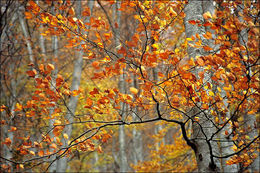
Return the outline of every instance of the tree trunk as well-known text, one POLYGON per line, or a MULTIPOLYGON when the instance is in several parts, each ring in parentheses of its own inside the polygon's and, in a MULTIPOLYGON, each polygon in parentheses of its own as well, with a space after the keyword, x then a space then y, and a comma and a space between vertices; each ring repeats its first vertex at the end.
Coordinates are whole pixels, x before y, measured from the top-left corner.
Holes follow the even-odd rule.
MULTIPOLYGON (((58 39, 56 35, 52 36, 52 49, 54 53, 52 64, 56 67, 56 59, 58 58, 58 39)), ((54 68, 56 69, 52 72, 51 89, 51 90, 55 91, 56 89, 56 83, 57 71, 58 73, 57 68, 54 68)), ((49 109, 49 115, 50 119, 49 124, 50 131, 53 127, 53 125, 55 121, 56 120, 52 118, 53 111, 54 113, 55 106, 49 109)), ((45 58, 45 50, 43 37, 42 39, 40 35, 40 45, 42 50, 42 54, 44 55, 45 58)), ((56 161, 50 166, 49 170, 50 172, 54 172, 56 171, 56 167, 57 163, 56 161)), ((51 130, 50 134, 50 138, 54 139, 53 140, 53 142, 56 142, 56 138, 51 130)), ((53 157, 50 157, 50 161, 54 160, 55 158, 55 156, 51 156, 53 157)), ((52 8, 52 13, 56 13, 54 11, 54 5, 52 8)), ((54 149, 52 148, 50 148, 50 152, 54 152, 54 149)))
POLYGON ((19 20, 23 34, 24 34, 25 40, 27 46, 27 50, 29 55, 29 59, 33 64, 34 62, 33 52, 32 50, 31 43, 29 39, 28 27, 27 29, 23 15, 20 10, 18 10, 18 14, 19 20))
MULTIPOLYGON (((83 50, 79 50, 81 51, 77 51, 77 58, 74 62, 74 69, 72 78, 71 91, 76 90, 78 90, 80 85, 81 75, 83 63, 83 54, 84 54, 83 50)), ((69 123, 73 123, 74 119, 74 114, 76 110, 78 100, 78 96, 71 96, 69 101, 67 114, 66 115, 66 121, 67 119, 69 123)), ((67 167, 68 158, 66 156, 61 158, 60 158, 57 163, 57 167, 56 171, 59 172, 65 172, 67 167)), ((68 146, 68 142, 71 136, 72 132, 72 124, 70 124, 65 127, 63 132, 67 134, 69 138, 67 139, 64 138, 62 139, 63 147, 67 147, 68 146)), ((77 13, 77 18, 80 19, 81 17, 81 12, 82 8, 81 5, 82 1, 77 1, 77 10, 76 15, 77 13)), ((93 4, 94 6, 94 1, 89 1, 88 3, 88 7, 92 10, 93 4)), ((90 18, 91 17, 87 17, 86 19, 87 21, 85 22, 89 22, 90 18)))
MULTIPOLYGON (((193 141, 196 146, 194 150, 197 162, 199 172, 220 172, 220 163, 219 159, 215 159, 212 154, 219 155, 219 152, 217 143, 209 140, 211 136, 216 130, 215 126, 211 122, 209 119, 212 117, 207 117, 208 112, 205 113, 201 113, 197 115, 199 122, 193 122, 193 136, 194 140, 193 141)), ((201 35, 205 33, 205 27, 203 26, 191 25, 188 21, 192 20, 196 20, 203 21, 204 19, 202 15, 204 10, 212 12, 206 6, 203 7, 203 1, 190 0, 185 9, 185 13, 186 15, 184 20, 186 36, 188 38, 197 34, 201 35)), ((192 47, 188 47, 189 58, 195 58, 206 55, 206 53, 201 49, 192 47)), ((191 115, 192 116, 200 111, 196 106, 192 108, 191 115)), ((198 72, 203 71, 203 67, 197 67, 194 73, 198 77, 198 72)), ((203 77, 203 82, 210 81, 210 75, 206 73, 204 79, 203 77)))
MULTIPOLYGON (((128 169, 127 158, 126 154, 125 141, 125 127, 126 126, 122 125, 120 126, 119 127, 119 133, 118 137, 119 143, 119 158, 120 168, 120 172, 126 172, 128 169)), ((115 17, 114 21, 118 24, 118 28, 115 29, 115 47, 118 48, 120 44, 119 42, 120 32, 120 26, 121 22, 120 21, 121 15, 121 11, 117 10, 120 8, 120 2, 117 1, 115 4, 114 9, 115 17)), ((124 93, 126 92, 125 83, 124 69, 123 69, 119 77, 119 81, 118 86, 120 93, 124 93)), ((120 114, 122 121, 125 121, 126 104, 122 102, 120 104, 120 114)))
MULTIPOLYGON (((232 136, 227 137, 227 135, 225 135, 225 131, 227 131, 230 135, 232 131, 231 126, 230 124, 226 124, 226 126, 220 131, 218 135, 221 141, 219 146, 221 155, 224 156, 234 153, 231 147, 233 146, 232 137, 232 136)), ((221 171, 226 172, 237 172, 238 170, 238 166, 234 164, 232 165, 227 165, 226 162, 230 158, 222 158, 221 160, 220 158, 221 164, 221 171)), ((203 1, 202 5, 203 7, 203 13, 207 12, 208 10, 211 14, 215 14, 214 13, 215 8, 212 0, 208 1, 203 1)), ((219 45, 214 45, 214 38, 216 38, 216 34, 215 36, 214 33, 210 28, 211 27, 205 27, 205 30, 211 32, 212 34, 213 39, 208 39, 203 42, 207 42, 207 45, 210 47, 218 46, 219 45)), ((229 119, 230 117, 231 111, 230 113, 228 105, 229 107, 228 101, 227 99, 223 99, 224 107, 222 108, 228 111, 225 113, 225 117, 229 119)), ((226 93, 222 88, 224 87, 221 87, 221 97, 224 98, 226 97, 226 93)), ((214 88, 216 89, 214 82, 211 82, 214 88)), ((221 118, 220 116, 220 121, 222 121, 221 118)))
MULTIPOLYGON (((257 128, 260 128, 257 125, 256 115, 254 114, 255 115, 244 114, 245 129, 249 130, 248 131, 248 135, 251 142, 258 134, 257 128)), ((254 153, 257 155, 257 159, 256 157, 250 166, 249 164, 248 170, 253 173, 255 172, 259 172, 260 170, 260 165, 259 152, 255 151, 254 153)), ((248 31, 246 27, 245 29, 241 30, 239 36, 239 40, 240 44, 246 47, 249 47, 247 46, 248 40, 248 31)), ((240 7, 238 7, 238 11, 242 14, 244 13, 243 10, 244 8, 243 1, 240 7)), ((239 21, 243 23, 245 22, 243 18, 239 14, 239 21)), ((248 56, 247 52, 245 56, 249 57, 249 54, 248 56)), ((244 52, 241 52, 241 53, 243 57, 244 52)), ((253 75, 249 73, 250 77, 251 76, 253 75)))
MULTIPOLYGON (((136 129, 136 127, 133 127, 132 133, 133 137, 133 151, 134 149, 133 156, 133 162, 136 166, 137 165, 139 161, 143 162, 143 148, 142 133, 141 131, 136 129)), ((137 121, 139 120, 137 116, 138 114, 139 116, 138 110, 137 108, 133 108, 133 112, 132 115, 133 121, 137 121)), ((132 75, 133 82, 132 83, 133 87, 138 89, 138 88, 137 80, 135 75, 132 75)), ((135 102, 135 100, 132 101, 135 102)))

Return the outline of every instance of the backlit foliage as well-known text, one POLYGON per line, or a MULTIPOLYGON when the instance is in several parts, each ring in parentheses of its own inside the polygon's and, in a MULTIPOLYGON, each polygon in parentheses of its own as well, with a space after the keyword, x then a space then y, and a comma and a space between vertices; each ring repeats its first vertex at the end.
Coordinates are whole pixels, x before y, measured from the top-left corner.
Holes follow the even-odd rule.
MULTIPOLYGON (((143 172, 187 172, 196 171, 195 157, 191 143, 196 137, 192 136, 191 123, 202 123, 196 113, 190 116, 190 109, 196 106, 201 114, 207 114, 217 130, 208 141, 219 138, 220 133, 233 141, 233 151, 226 164, 239 164, 243 167, 249 167, 259 154, 259 111, 260 107, 259 74, 259 4, 253 1, 216 1, 214 14, 207 12, 203 14, 203 21, 190 20, 189 23, 195 26, 204 26, 209 30, 186 38, 184 21, 184 9, 189 1, 122 1, 118 10, 121 11, 121 26, 113 18, 113 7, 117 1, 105 1, 95 2, 93 9, 88 8, 86 0, 82 2, 81 18, 77 18, 76 8, 72 1, 36 1, 30 0, 24 4, 18 1, 16 5, 25 6, 23 14, 32 33, 29 38, 24 38, 18 25, 13 24, 19 34, 13 36, 22 48, 14 54, 10 54, 7 47, 3 47, 1 54, 16 56, 27 51, 24 40, 29 39, 33 46, 34 59, 32 63, 26 54, 20 61, 8 61, 0 72, 5 75, 4 84, 5 98, 1 96, 1 126, 9 127, 8 132, 14 135, 13 141, 7 136, 0 144, 12 150, 13 157, 7 160, 1 156, 1 171, 46 171, 53 162, 48 159, 54 155, 56 160, 62 157, 70 158, 70 171, 94 170, 107 164, 107 171, 112 171, 115 160, 112 155, 112 147, 118 148, 116 141, 118 126, 125 125, 127 142, 132 138, 131 130, 135 127, 144 134, 145 160, 135 165, 129 160, 129 164, 133 170, 143 172), (71 91, 71 77, 74 58, 79 50, 83 51, 84 64, 80 89, 71 91), (55 58, 50 55, 42 55, 37 44, 39 34, 46 38, 46 49, 51 49, 51 40, 53 36, 58 36, 60 56, 55 58), (74 114, 73 131, 71 137, 63 131, 66 126, 71 125, 65 115, 68 111, 68 102, 71 97, 79 97, 77 108, 74 114), (199 48, 206 56, 189 57, 187 50, 189 47, 199 48), (117 84, 122 73, 124 76, 125 92, 120 91, 117 84), (157 121, 161 122, 163 129, 155 135, 152 130, 157 126, 157 121), (255 117, 255 124, 246 125, 246 117, 255 117), (92 166, 94 152, 98 152, 99 162, 92 166), (119 30, 119 45, 115 45, 115 33, 119 30), (14 88, 10 87, 13 79, 21 82, 14 88), (20 95, 12 96, 14 90, 23 91, 20 95), (62 139, 69 140, 67 147, 63 147, 62 139), (15 106, 11 107, 10 97, 15 98, 15 106), (257 131, 257 136, 250 136, 249 131, 257 131), (171 141, 164 143, 162 139, 170 136, 171 141), (12 73, 8 72, 11 68, 11 63, 15 66, 12 73), (210 76, 210 81, 203 80, 206 75, 210 76), (139 87, 130 86, 135 81, 139 87), (82 19, 90 17, 90 21, 86 22, 82 19), (230 130, 222 130, 229 125, 230 130), (125 117, 120 116, 123 109, 125 117), (245 31, 247 36, 242 35, 245 31)), ((223 155, 213 156, 222 159, 223 155)), ((1 64, 6 59, 1 57, 1 64)))

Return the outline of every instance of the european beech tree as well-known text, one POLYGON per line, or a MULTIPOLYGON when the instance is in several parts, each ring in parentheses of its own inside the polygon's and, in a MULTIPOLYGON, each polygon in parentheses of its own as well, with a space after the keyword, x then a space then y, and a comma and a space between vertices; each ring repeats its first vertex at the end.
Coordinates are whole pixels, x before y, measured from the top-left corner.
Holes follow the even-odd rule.
POLYGON ((167 172, 259 172, 259 117, 260 113, 259 66, 259 4, 258 0, 240 1, 228 1, 220 0, 198 1, 194 0, 178 1, 167 0, 161 1, 117 1, 113 0, 105 1, 48 0, 44 1, 26 1, 6 0, 1 2, 1 100, 0 104, 1 118, 1 170, 6 172, 27 171, 41 172, 90 171, 104 172, 108 171, 167 172))

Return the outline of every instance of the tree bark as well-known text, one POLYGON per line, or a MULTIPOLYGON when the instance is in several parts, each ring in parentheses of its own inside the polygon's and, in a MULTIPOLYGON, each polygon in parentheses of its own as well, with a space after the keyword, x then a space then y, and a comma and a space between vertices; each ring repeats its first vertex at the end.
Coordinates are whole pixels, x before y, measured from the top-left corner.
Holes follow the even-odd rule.
MULTIPOLYGON (((120 126, 119 127, 119 133, 118 137, 119 143, 119 158, 120 168, 120 172, 127 172, 128 170, 128 166, 126 153, 125 140, 125 127, 126 126, 122 125, 120 126)), ((119 41, 120 33, 120 26, 121 22, 120 21, 121 15, 121 11, 117 10, 120 8, 120 2, 117 1, 115 4, 114 9, 115 17, 114 21, 118 24, 118 28, 115 29, 115 46, 118 50, 119 45, 120 45, 119 41)), ((126 93, 125 78, 124 74, 124 70, 123 68, 119 77, 119 81, 118 86, 120 93, 126 93)), ((120 114, 122 121, 125 121, 126 104, 122 102, 120 104, 120 114)))
MULTIPOLYGON (((250 139, 251 140, 253 140, 259 134, 257 130, 257 128, 260 128, 257 125, 256 115, 254 114, 255 115, 244 114, 243 118, 244 118, 245 125, 245 129, 247 129, 249 130, 248 135, 250 139), (256 124, 256 128, 255 126, 256 124)), ((260 164, 259 153, 260 152, 256 151, 254 152, 257 156, 248 168, 248 169, 250 173, 259 172, 260 170, 260 164)), ((248 28, 244 28, 246 29, 241 30, 239 34, 239 43, 247 48, 248 38, 248 28)), ((241 6, 238 7, 238 10, 241 14, 245 13, 243 11, 244 7, 243 2, 242 2, 241 6)), ((245 22, 243 18, 239 14, 239 21, 243 23, 245 22)), ((247 52, 245 56, 249 57, 249 54, 248 56, 247 52)), ((241 53, 243 57, 244 52, 241 52, 241 53)), ((249 73, 249 77, 253 75, 249 73)))
MULTIPOLYGON (((136 166, 137 165, 139 161, 143 162, 143 148, 142 133, 141 131, 136 129, 136 127, 133 127, 132 133, 133 137, 133 151, 134 149, 133 156, 133 162, 136 166)), ((137 108, 133 108, 133 112, 132 115, 133 121, 137 121, 139 120, 137 116, 138 114, 139 116, 138 110, 137 108)), ((137 80, 135 75, 132 75, 133 82, 132 83, 133 87, 137 89, 139 89, 138 87, 137 80)), ((135 102, 135 100, 132 101, 135 102)))
MULTIPOLYGON (((83 62, 83 54, 84 54, 83 50, 79 50, 81 51, 77 51, 77 58, 74 62, 74 69, 73 74, 71 87, 71 91, 76 90, 78 90, 80 85, 81 77, 83 62)), ((74 114, 76 110, 78 100, 78 96, 71 96, 68 105, 68 110, 66 116, 66 121, 67 119, 69 123, 73 123, 74 119, 74 114)), ((56 171, 59 172, 66 172, 68 159, 65 155, 65 157, 60 158, 57 163, 57 167, 56 171)), ((70 124, 65 127, 63 132, 67 134, 68 135, 68 139, 62 138, 63 147, 67 147, 68 146, 68 142, 71 136, 72 132, 72 124, 70 124)), ((82 8, 81 5, 82 1, 77 1, 77 9, 76 14, 78 19, 82 18, 81 17, 81 12, 82 8)), ((89 1, 88 3, 88 7, 92 10, 93 4, 94 6, 94 1, 89 1)), ((87 17, 86 19, 87 21, 85 22, 89 22, 90 18, 91 17, 87 17)))
MULTIPOLYGON (((53 37, 52 35, 52 48, 54 57, 53 55, 54 62, 52 59, 52 64, 56 67, 56 61, 58 57, 58 38, 55 34, 53 37)), ((54 68, 56 69, 52 72, 51 89, 51 90, 55 91, 56 89, 56 83, 57 71, 58 73, 57 68, 54 68)), ((50 130, 52 129, 55 121, 56 120, 52 118, 53 111, 54 113, 55 106, 49 109, 49 118, 50 116, 49 126, 50 130)), ((44 41, 41 35, 40 37, 40 45, 42 50, 42 54, 44 55, 45 58, 45 50, 44 41)), ((49 171, 51 172, 55 172, 56 170, 57 163, 56 161, 50 166, 49 171)), ((51 130, 50 134, 50 138, 54 139, 53 140, 53 142, 56 142, 56 138, 51 130)), ((50 161, 54 160, 55 158, 55 156, 51 156, 53 157, 50 157, 50 161)), ((52 13, 56 13, 54 11, 54 5, 52 8, 52 13)), ((52 148, 50 148, 50 152, 52 152, 55 150, 52 148)))
MULTIPOLYGON (((194 121, 192 126, 193 130, 193 141, 196 146, 194 150, 197 162, 199 172, 220 172, 220 163, 219 159, 215 159, 212 154, 219 155, 219 151, 217 143, 209 140, 211 136, 216 130, 215 126, 211 123, 210 118, 212 117, 208 117, 208 112, 204 112, 197 115, 199 122, 194 121)), ((203 2, 205 1, 200 1, 190 0, 184 10, 186 15, 184 19, 186 37, 189 38, 197 34, 201 35, 206 33, 204 26, 191 25, 188 21, 192 20, 199 21, 204 21, 203 15, 204 9, 210 12, 212 11, 205 6, 203 8, 203 2)), ((189 58, 195 58, 206 55, 203 49, 191 47, 188 47, 189 58)), ((196 105, 199 107, 193 107, 190 116, 192 116, 200 111, 199 106, 201 105, 196 105)), ((198 72, 203 71, 203 67, 197 67, 194 73, 198 77, 198 72)), ((210 75, 206 73, 204 79, 203 77, 203 82, 210 81, 210 75)))
POLYGON ((25 25, 25 21, 23 15, 20 10, 22 9, 19 9, 18 12, 19 21, 21 26, 22 31, 24 35, 26 44, 27 45, 27 49, 29 56, 29 60, 33 63, 34 63, 34 59, 33 54, 31 43, 29 39, 29 35, 27 26, 25 25))

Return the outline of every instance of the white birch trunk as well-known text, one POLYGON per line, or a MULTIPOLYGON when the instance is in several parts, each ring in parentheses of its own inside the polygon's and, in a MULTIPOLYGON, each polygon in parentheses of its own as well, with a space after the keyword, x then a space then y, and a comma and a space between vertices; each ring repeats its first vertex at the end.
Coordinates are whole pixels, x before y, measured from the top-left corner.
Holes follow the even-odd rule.
MULTIPOLYGON (((54 54, 53 58, 55 59, 53 62, 52 60, 52 64, 56 67, 56 62, 54 61, 58 58, 58 39, 56 35, 55 35, 53 36, 52 37, 52 47, 54 54)), ((52 72, 51 89, 51 90, 55 91, 56 89, 56 82, 57 72, 58 72, 57 68, 54 68, 56 69, 52 72)), ((55 121, 55 119, 52 119, 51 115, 53 114, 55 107, 56 106, 49 108, 49 117, 50 115, 49 128, 52 129, 53 127, 53 125, 55 121)), ((44 41, 43 38, 42 39, 40 35, 40 44, 42 51, 43 56, 45 57, 45 47, 43 41, 44 41)), ((56 170, 56 168, 57 162, 53 162, 49 169, 50 172, 55 172, 56 170)), ((53 142, 56 142, 56 139, 53 133, 54 132, 50 132, 50 138, 53 139, 53 142)), ((50 161, 54 160, 55 158, 55 156, 51 156, 53 157, 50 157, 50 161)), ((54 152, 54 149, 52 148, 50 148, 50 152, 54 152)), ((53 8, 52 12, 54 12, 54 7, 51 8, 53 8)))
MULTIPOLYGON (((119 154, 120 172, 124 172, 128 171, 128 167, 126 154, 125 139, 125 127, 126 126, 123 125, 119 126, 119 133, 118 137, 119 143, 119 154)), ((120 25, 121 11, 118 10, 120 6, 120 2, 116 2, 115 7, 114 5, 115 20, 113 21, 117 22, 118 26, 119 27, 115 29, 115 47, 118 48, 120 44, 119 42, 120 30, 120 25)), ((122 74, 119 77, 119 81, 118 86, 119 90, 121 93, 125 93, 125 81, 124 70, 122 70, 122 74)), ((125 104, 121 102, 120 105, 120 115, 123 121, 125 120, 125 116, 126 106, 125 104)))
MULTIPOLYGON (((219 159, 212 158, 212 154, 219 155, 219 151, 218 146, 216 142, 208 141, 211 136, 216 130, 212 123, 207 118, 211 118, 202 113, 196 116, 199 118, 199 123, 201 126, 198 125, 198 123, 193 123, 193 134, 194 142, 196 146, 195 153, 199 172, 216 172, 220 171, 220 163, 219 159)), ((203 2, 201 1, 190 0, 185 9, 185 13, 186 15, 184 20, 186 36, 190 38, 193 34, 194 36, 197 32, 200 35, 205 34, 205 27, 201 26, 201 27, 195 25, 191 25, 188 21, 192 20, 196 20, 203 21, 203 2)), ((207 54, 201 49, 190 47, 188 47, 188 53, 190 58, 194 58, 205 55, 207 54)), ((205 74, 203 81, 206 81, 210 79, 210 74, 205 74)), ((191 116, 200 111, 198 108, 194 107, 191 116)), ((198 76, 198 72, 204 69, 200 67, 193 72, 198 76)), ((204 6, 204 11, 206 8, 204 6)))
MULTIPOLYGON (((158 68, 156 67, 152 69, 154 70, 152 71, 154 80, 156 82, 158 82, 158 68)), ((158 134, 163 128, 161 124, 158 124, 155 128, 155 134, 158 134)), ((159 151, 160 146, 162 143, 165 144, 165 138, 163 138, 161 142, 156 143, 156 151, 159 151)), ((156 105, 154 109, 155 111, 156 113, 156 105)))
MULTIPOLYGON (((12 142, 10 146, 7 146, 3 144, 1 144, 1 150, 0 150, 2 157, 11 160, 13 156, 12 151, 12 145, 14 142, 14 137, 13 132, 8 131, 13 125, 14 115, 14 111, 16 103, 16 93, 17 83, 14 76, 15 66, 15 60, 13 60, 10 65, 10 68, 8 72, 8 77, 9 75, 11 79, 10 84, 10 100, 7 100, 6 103, 10 102, 9 103, 10 115, 6 115, 8 114, 0 111, 1 119, 1 120, 5 120, 9 124, 1 126, 1 132, 0 130, 1 136, 1 141, 5 141, 6 138, 10 138, 12 142)), ((3 6, 5 5, 1 6, 1 14, 4 14, 4 11, 7 10, 6 12, 7 18, 8 16, 11 20, 9 21, 1 20, 2 29, 1 34, 0 50, 1 52, 0 57, 2 54, 2 52, 4 48, 3 44, 5 43, 6 36, 6 32, 10 31, 12 27, 8 24, 12 23, 12 25, 17 18, 17 16, 15 12, 12 16, 9 12, 5 6, 3 6), (9 22, 9 23, 5 23, 6 22, 8 22, 9 22)), ((5 94, 6 94, 3 88, 1 88, 5 85, 3 84, 3 80, 5 80, 1 73, 0 78, 2 86, 0 88, 1 89, 0 93, 1 99, 4 99, 5 94)), ((12 50, 8 50, 8 54, 12 54, 12 50)), ((9 9, 12 8, 17 8, 15 7, 10 7, 9 5, 9 9)), ((18 41, 14 40, 13 40, 15 44, 18 41)), ((13 171, 13 165, 10 170, 13 171)), ((0 69, 1 67, 4 64, 1 64, 0 69)), ((6 16, 2 16, 3 18, 6 16)))
MULTIPOLYGON (((228 139, 224 132, 226 131, 230 134, 231 134, 232 130, 231 125, 228 123, 222 130, 218 135, 221 141, 220 144, 220 154, 223 156, 228 155, 233 153, 233 151, 231 147, 233 146, 232 137, 231 135, 228 139)), ((232 164, 234 165, 227 165, 226 162, 229 158, 222 158, 224 159, 220 159, 221 163, 221 171, 226 172, 237 172, 238 170, 238 165, 232 164)), ((215 14, 214 13, 215 8, 212 0, 208 0, 210 1, 203 1, 202 6, 203 4, 203 13, 207 12, 208 10, 211 14, 215 14)), ((209 46, 213 48, 215 46, 214 43, 214 38, 216 38, 213 31, 210 29, 209 28, 211 27, 205 27, 206 31, 208 31, 212 33, 213 40, 206 40, 208 45, 209 46)), ((225 116, 228 120, 230 117, 230 111, 229 111, 227 99, 224 99, 223 102, 224 102, 224 106, 223 110, 226 109, 227 111, 225 116)), ((223 90, 221 90, 221 97, 224 98, 225 98, 226 94, 227 93, 223 90)), ((212 82, 213 88, 216 88, 213 83, 212 82)))
MULTIPOLYGON (((254 126, 257 125, 256 115, 252 115, 246 114, 244 116, 245 127, 246 129, 250 129, 248 133, 248 135, 251 142, 254 138, 256 138, 258 134, 257 127, 254 126)), ((259 152, 257 151, 253 152, 258 155, 257 156, 257 157, 253 162, 248 168, 248 170, 250 173, 259 172, 260 170, 260 165, 259 152)), ((246 47, 249 47, 247 46, 248 40, 248 35, 247 28, 246 28, 242 30, 241 31, 239 35, 239 40, 240 44, 246 47)), ((243 14, 244 5, 242 4, 240 9, 238 6, 238 11, 243 14)), ((243 23, 244 21, 243 17, 239 16, 239 21, 243 23)), ((252 74, 249 73, 250 77, 252 74)), ((250 55, 246 55, 244 56, 248 56, 250 55)), ((244 3, 243 1, 242 3, 244 3)))
MULTIPOLYGON (((39 34, 39 43, 41 51, 41 53, 45 62, 46 62, 46 54, 45 43, 45 39, 43 35, 41 33, 43 29, 42 23, 41 25, 40 23, 39 29, 40 33, 39 34)), ((36 1, 36 2, 39 6, 39 1, 37 0, 36 1)))
MULTIPOLYGON (((137 130, 136 127, 133 127, 132 133, 133 137, 133 151, 134 149, 133 156, 133 162, 136 166, 140 160, 142 163, 143 159, 143 147, 142 136, 142 132, 137 130)), ((132 113, 133 122, 134 121, 138 121, 137 115, 139 115, 138 109, 137 108, 133 108, 134 113, 132 113)), ((132 82, 133 87, 137 88, 138 90, 137 80, 135 75, 132 75, 133 83, 132 82)), ((134 103, 134 100, 133 101, 134 103)))
POLYGON ((27 44, 27 50, 29 55, 29 59, 33 64, 34 62, 33 52, 32 50, 31 43, 29 39, 29 36, 28 29, 25 23, 25 20, 21 11, 19 10, 18 9, 18 14, 19 20, 23 34, 25 38, 26 46, 27 44))

